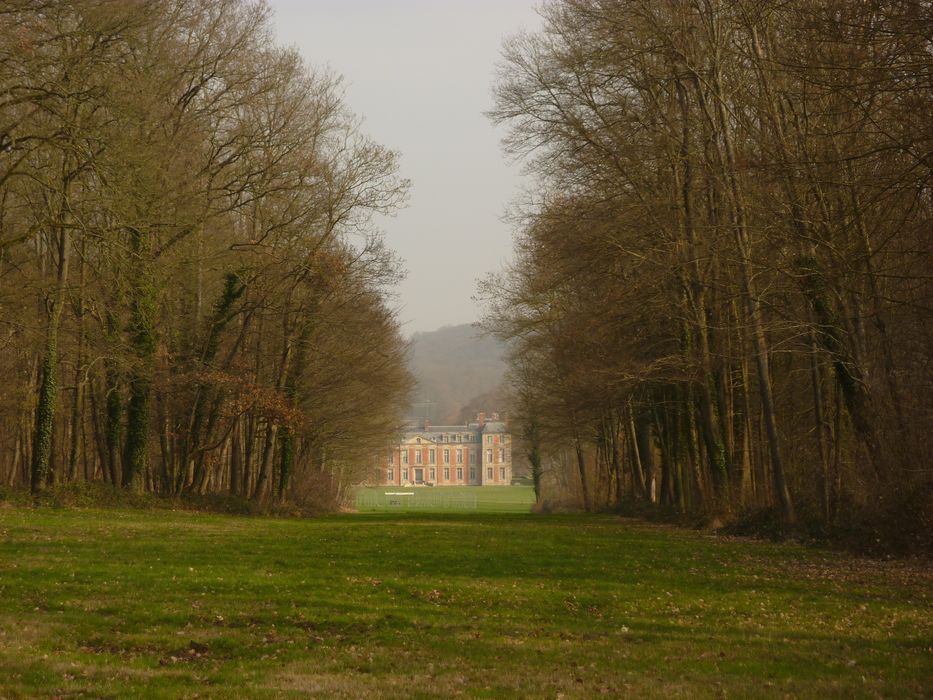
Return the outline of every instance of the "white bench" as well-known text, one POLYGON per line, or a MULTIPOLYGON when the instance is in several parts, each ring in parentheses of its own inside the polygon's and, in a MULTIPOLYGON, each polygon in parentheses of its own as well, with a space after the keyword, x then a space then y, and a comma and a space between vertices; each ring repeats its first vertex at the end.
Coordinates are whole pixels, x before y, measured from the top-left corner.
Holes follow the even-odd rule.
MULTIPOLYGON (((409 496, 413 496, 415 492, 385 492, 385 496, 388 497, 409 496)), ((397 506, 401 505, 401 501, 394 498, 388 498, 387 505, 392 506, 397 506)))

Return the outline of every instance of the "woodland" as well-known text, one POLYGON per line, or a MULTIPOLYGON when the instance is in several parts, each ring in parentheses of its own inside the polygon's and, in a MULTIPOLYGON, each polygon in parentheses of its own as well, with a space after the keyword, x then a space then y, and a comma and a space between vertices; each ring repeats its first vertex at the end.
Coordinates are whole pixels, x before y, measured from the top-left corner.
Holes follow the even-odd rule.
POLYGON ((528 487, 478 487, 458 504, 441 487, 420 489, 431 503, 418 513, 383 499, 383 511, 329 512, 350 504, 418 395, 394 305, 402 266, 379 235, 378 218, 404 205, 410 184, 399 174, 398 155, 368 138, 344 102, 341 80, 276 44, 265 0, 0 0, 0 697, 343 698, 479 697, 928 698, 933 670, 933 371, 933 0, 542 0, 540 29, 507 39, 492 90, 491 120, 530 177, 511 210, 516 248, 508 266, 480 282, 486 357, 458 355, 473 334, 460 327, 416 339, 427 378, 458 370, 466 382, 436 381, 433 391, 482 392, 460 408, 507 411, 514 465, 528 464, 539 512, 528 487), (810 545, 810 536, 876 550, 872 558, 810 545), (505 347, 506 385, 485 394, 484 377, 499 371, 505 347), (634 520, 632 515, 706 525, 702 530, 634 520), (729 536, 754 531, 805 543, 729 536))
MULTIPOLYGON (((506 154, 524 164, 532 182, 514 205, 515 253, 509 267, 480 284, 484 328, 509 346, 510 422, 537 486, 540 505, 602 510, 635 506, 726 520, 758 519, 774 528, 857 532, 862 539, 928 545, 933 531, 933 374, 930 369, 933 340, 933 6, 925 1, 774 0, 551 0, 540 7, 542 28, 505 41, 488 116, 503 129, 506 154)), ((64 484, 103 483, 130 493, 337 505, 368 476, 414 387, 391 297, 403 268, 381 239, 372 218, 403 206, 408 189, 393 152, 368 139, 344 101, 340 78, 274 43, 268 5, 238 0, 1 0, 0 5, 0 372, 0 487, 35 493, 64 484)))
POLYGON ((0 374, 0 486, 37 491, 72 482, 102 482, 128 491, 169 497, 219 495, 259 502, 286 500, 330 506, 367 474, 371 457, 398 423, 398 408, 410 387, 405 348, 388 294, 402 267, 376 233, 371 216, 393 211, 404 202, 408 183, 397 174, 397 155, 367 138, 343 101, 340 78, 305 65, 295 51, 275 45, 267 4, 235 0, 3 0, 0 4, 0 374))
POLYGON ((515 260, 506 270, 485 280, 486 328, 509 342, 514 432, 521 432, 541 500, 599 510, 633 504, 719 518, 756 519, 779 531, 797 527, 823 533, 845 529, 871 539, 928 544, 933 525, 933 372, 933 275, 933 4, 924 1, 774 0, 556 0, 542 6, 543 29, 510 38, 500 64, 491 119, 506 128, 505 151, 524 164, 534 183, 514 207, 515 260))

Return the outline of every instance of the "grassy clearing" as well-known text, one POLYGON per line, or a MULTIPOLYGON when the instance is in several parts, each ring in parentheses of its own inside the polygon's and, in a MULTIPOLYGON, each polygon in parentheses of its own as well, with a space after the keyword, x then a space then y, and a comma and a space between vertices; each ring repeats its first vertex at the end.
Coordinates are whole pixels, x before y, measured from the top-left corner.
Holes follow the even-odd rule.
POLYGON ((356 508, 362 512, 404 512, 413 511, 436 512, 492 513, 529 513, 535 501, 533 486, 474 486, 410 487, 386 486, 373 488, 359 488, 356 495, 356 508))
POLYGON ((723 539, 599 516, 369 514, 306 520, 248 518, 188 513, 0 508, 0 697, 121 697, 531 697, 925 697, 933 671, 933 612, 930 570, 902 563, 881 563, 793 546, 723 539))

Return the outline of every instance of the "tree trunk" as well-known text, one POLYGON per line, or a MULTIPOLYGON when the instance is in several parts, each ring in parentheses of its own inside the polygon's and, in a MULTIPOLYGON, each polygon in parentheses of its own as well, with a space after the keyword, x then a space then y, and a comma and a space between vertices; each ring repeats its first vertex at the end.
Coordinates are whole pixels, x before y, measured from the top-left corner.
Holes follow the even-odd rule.
POLYGON ((55 290, 49 307, 44 350, 36 408, 30 485, 32 493, 37 493, 46 483, 50 476, 53 442, 53 431, 58 393, 58 336, 64 304, 69 262, 69 249, 70 245, 63 203, 57 234, 57 269, 55 290))
POLYGON ((129 397, 127 406, 126 441, 124 451, 123 486, 132 490, 143 489, 148 465, 149 431, 151 404, 152 380, 156 347, 155 317, 156 313, 156 289, 149 262, 148 244, 143 233, 132 229, 130 237, 135 271, 131 286, 131 318, 129 338, 134 357, 128 381, 129 397))
POLYGON ((638 451, 639 461, 644 472, 645 498, 652 503, 656 502, 656 495, 654 461, 654 448, 650 416, 642 410, 635 422, 635 432, 636 444, 638 451))
MULTIPOLYGON (((747 309, 758 375, 759 391, 765 425, 775 491, 786 524, 793 525, 796 521, 796 514, 786 481, 785 471, 779 443, 779 437, 773 397, 769 359, 758 290, 753 271, 744 195, 737 173, 736 158, 730 133, 729 120, 726 112, 719 73, 721 69, 716 55, 716 64, 713 74, 715 113, 710 113, 705 94, 701 86, 702 76, 697 75, 695 83, 696 93, 711 126, 719 137, 715 141, 731 201, 734 220, 733 231, 739 265, 739 274, 742 293, 747 309)), ((712 19, 713 33, 717 31, 716 22, 712 19)))
POLYGON ((592 504, 587 473, 587 468, 584 449, 581 440, 575 436, 574 439, 574 447, 581 487, 584 509, 587 513, 592 510, 592 504))

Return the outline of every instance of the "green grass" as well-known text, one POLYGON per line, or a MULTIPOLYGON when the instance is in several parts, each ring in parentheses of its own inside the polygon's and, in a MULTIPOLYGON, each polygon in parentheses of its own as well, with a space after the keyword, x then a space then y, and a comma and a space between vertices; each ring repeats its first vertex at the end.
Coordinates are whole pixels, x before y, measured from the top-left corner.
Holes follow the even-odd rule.
POLYGON ((930 571, 916 564, 878 562, 794 546, 726 539, 601 516, 362 514, 308 520, 248 518, 188 513, 0 508, 0 697, 346 697, 658 697, 929 697, 933 673, 930 571))
POLYGON ((460 486, 410 487, 384 486, 373 488, 359 488, 356 495, 356 508, 362 512, 378 511, 395 512, 419 511, 432 512, 503 513, 529 513, 535 501, 533 486, 460 486))

